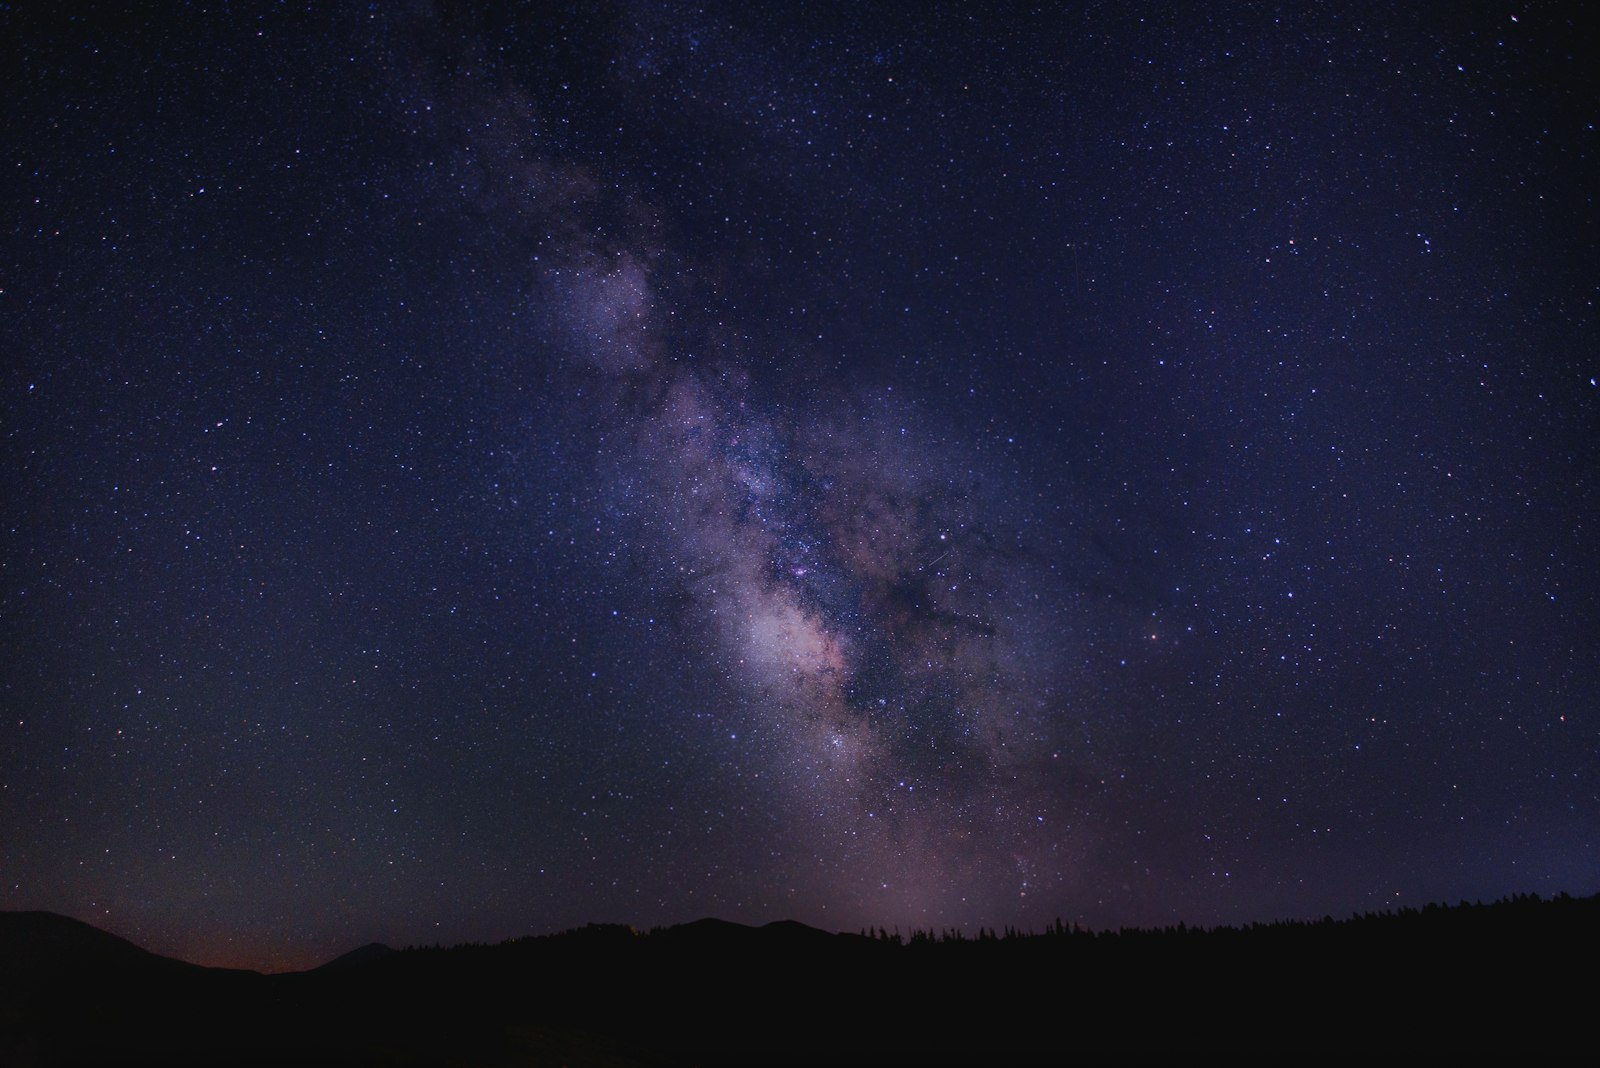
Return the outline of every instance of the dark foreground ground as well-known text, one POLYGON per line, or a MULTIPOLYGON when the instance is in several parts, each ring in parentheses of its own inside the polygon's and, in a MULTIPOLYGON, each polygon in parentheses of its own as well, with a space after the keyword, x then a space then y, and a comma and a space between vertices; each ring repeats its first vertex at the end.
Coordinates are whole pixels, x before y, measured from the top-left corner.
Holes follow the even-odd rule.
POLYGON ((1217 1052, 1229 1060, 1396 1057, 1400 1063, 1463 1057, 1593 1056, 1600 991, 1600 898, 1559 897, 1368 916, 1336 923, 1280 924, 1240 930, 1048 934, 958 941, 832 935, 791 923, 752 928, 709 921, 644 934, 604 926, 499 945, 393 951, 372 948, 313 972, 274 976, 199 968, 152 955, 92 927, 49 913, 0 913, 0 1064, 271 1063, 582 1065, 761 1063, 1008 1063, 1161 1059, 1217 1052))

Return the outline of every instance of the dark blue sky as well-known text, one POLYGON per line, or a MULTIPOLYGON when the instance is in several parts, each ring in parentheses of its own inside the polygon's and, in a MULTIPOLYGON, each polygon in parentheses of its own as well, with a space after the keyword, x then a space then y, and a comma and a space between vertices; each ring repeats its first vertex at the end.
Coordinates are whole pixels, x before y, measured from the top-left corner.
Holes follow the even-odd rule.
POLYGON ((3 115, 0 414, 0 908, 52 908, 201 963, 302 967, 360 943, 493 940, 596 921, 799 920, 825 927, 1219 923, 1600 887, 1600 611, 1595 22, 1561 6, 1243 5, 1188 15, 1150 6, 616 5, 351 6, 329 14, 261 4, 0 13, 3 115))

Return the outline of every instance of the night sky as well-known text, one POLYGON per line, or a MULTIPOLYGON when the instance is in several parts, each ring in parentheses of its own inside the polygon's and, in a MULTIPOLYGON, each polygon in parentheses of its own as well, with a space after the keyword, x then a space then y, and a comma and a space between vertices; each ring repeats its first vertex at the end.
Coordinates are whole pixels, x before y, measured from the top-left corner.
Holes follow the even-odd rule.
POLYGON ((493 941, 593 922, 796 919, 827 929, 1247 922, 1600 887, 1600 155, 1595 22, 1555 6, 1165 5, 583 4, 241 5, 0 9, 0 206, 0 908, 59 910, 190 961, 274 969, 309 966, 359 944, 493 941))

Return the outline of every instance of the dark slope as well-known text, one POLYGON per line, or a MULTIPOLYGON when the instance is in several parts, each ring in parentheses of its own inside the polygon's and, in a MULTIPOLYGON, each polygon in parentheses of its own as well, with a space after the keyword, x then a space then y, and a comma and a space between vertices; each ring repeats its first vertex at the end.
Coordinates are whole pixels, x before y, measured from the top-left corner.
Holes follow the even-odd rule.
POLYGON ((238 1042, 235 1025, 257 1015, 258 1008, 270 1003, 264 977, 256 973, 206 968, 151 953, 124 939, 74 919, 47 912, 0 913, 0 1064, 13 1065, 140 1060, 161 1052, 181 1061, 223 1052, 238 1042))
POLYGON ((397 951, 391 947, 381 943, 373 942, 343 954, 319 966, 314 971, 337 970, 368 966, 384 959, 397 951))
POLYGON ((83 922, 50 912, 0 912, 0 945, 6 950, 0 958, 0 979, 43 980, 66 974, 117 973, 135 977, 152 969, 164 971, 191 969, 195 966, 153 954, 124 939, 83 922))
MULTIPOLYGON (((1216 1053, 1231 1058, 1367 1055, 1378 1049, 1402 1058, 1575 1054, 1589 1046, 1588 1019, 1600 990, 1589 963, 1600 948, 1600 897, 1405 911, 1345 921, 1222 929, 1092 934, 1059 930, 1042 936, 943 941, 834 935, 789 922, 757 928, 710 920, 642 934, 613 924, 496 945, 357 954, 361 963, 286 976, 245 976, 185 969, 42 984, 54 993, 32 1000, 45 1023, 12 1016, 23 1038, 0 1050, 0 1063, 137 1062, 464 1064, 1004 1063, 1216 1053), (81 996, 98 984, 100 1000, 81 996)), ((73 932, 99 949, 79 961, 142 954, 135 946, 73 932)))

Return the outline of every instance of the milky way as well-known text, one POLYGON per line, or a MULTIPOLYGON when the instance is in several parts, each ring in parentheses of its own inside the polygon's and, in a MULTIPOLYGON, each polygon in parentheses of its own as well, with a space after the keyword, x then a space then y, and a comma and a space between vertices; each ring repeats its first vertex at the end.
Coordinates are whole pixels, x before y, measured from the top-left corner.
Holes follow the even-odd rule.
POLYGON ((1061 879, 1065 856, 1037 863, 1041 848, 1059 854, 1070 817, 1053 795, 1064 770, 1053 721, 1069 714, 1051 670, 1071 636, 1061 605, 1068 591, 1018 524, 1016 503, 981 487, 993 477, 963 449, 912 429, 925 421, 887 387, 873 394, 845 397, 830 389, 792 402, 763 404, 738 360, 698 369, 673 348, 669 307, 657 296, 643 255, 581 248, 565 256, 581 266, 551 270, 535 297, 554 306, 569 356, 599 378, 576 377, 598 396, 596 415, 628 443, 619 465, 640 472, 649 489, 637 506, 658 537, 637 548, 665 576, 687 647, 682 672, 713 677, 726 688, 713 715, 749 740, 750 769, 778 790, 785 834, 822 857, 848 857, 831 879, 848 893, 874 887, 873 906, 929 916, 995 892, 1021 897, 1061 879))
POLYGON ((176 13, 0 8, 0 62, 16 84, 4 116, 0 306, 8 357, 0 374, 0 908, 52 908, 201 963, 303 967, 365 942, 487 941, 596 922, 796 919, 828 928, 1246 923, 1523 892, 1592 892, 1600 879, 1600 736, 1596 732, 1600 389, 1594 355, 1596 100, 1582 47, 1593 27, 1568 11, 1016 9, 977 5, 698 5, 623 0, 585 5, 416 4, 306 13, 265 5, 176 13))

